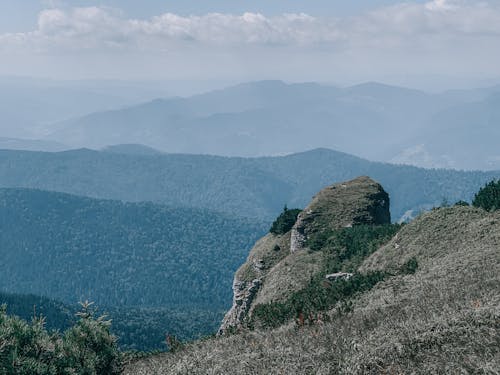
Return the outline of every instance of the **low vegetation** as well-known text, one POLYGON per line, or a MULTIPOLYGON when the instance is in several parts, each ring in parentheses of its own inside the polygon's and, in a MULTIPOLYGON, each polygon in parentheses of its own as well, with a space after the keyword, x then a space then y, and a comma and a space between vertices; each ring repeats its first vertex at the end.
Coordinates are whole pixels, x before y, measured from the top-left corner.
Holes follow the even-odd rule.
POLYGON ((191 343, 177 353, 152 356, 130 364, 125 369, 126 375, 176 374, 291 373, 316 374, 468 374, 496 374, 500 365, 500 332, 498 307, 500 284, 498 264, 498 244, 500 240, 500 217, 498 212, 490 213, 470 207, 450 207, 435 210, 402 227, 391 240, 365 259, 359 268, 362 273, 387 272, 389 276, 364 292, 358 293, 345 304, 338 304, 310 321, 304 316, 305 324, 300 324, 300 319, 294 319, 278 328, 249 330, 225 337, 191 343))
MULTIPOLYGON (((218 328, 224 314, 224 309, 196 308, 188 305, 184 307, 129 307, 125 306, 113 307, 99 306, 99 310, 106 314, 112 322, 111 331, 117 338, 117 344, 120 350, 148 352, 168 349, 165 340, 167 335, 173 336, 183 341, 191 341, 214 333, 218 328)), ((64 304, 55 300, 39 296, 14 294, 0 292, 0 305, 5 304, 7 313, 28 321, 34 316, 44 316, 47 330, 65 331, 76 323, 77 305, 64 304)))
POLYGON ((34 317, 30 324, 14 316, 7 316, 5 305, 0 310, 0 374, 6 375, 19 374, 55 375, 89 374, 105 374, 110 375, 122 373, 122 363, 121 356, 116 343, 116 339, 110 332, 110 322, 106 320, 104 316, 96 317, 90 303, 84 303, 78 315, 78 322, 62 334, 55 332, 48 333, 45 327, 45 319, 41 317, 34 317))
POLYGON ((347 304, 352 297, 371 288, 386 277, 385 273, 378 271, 365 274, 356 274, 349 278, 331 282, 326 279, 325 275, 340 272, 354 272, 361 264, 363 260, 374 252, 384 243, 391 239, 401 226, 397 224, 388 225, 361 225, 330 231, 314 233, 308 244, 311 251, 317 251, 323 253, 322 270, 313 277, 308 285, 303 289, 292 293, 286 301, 261 304, 255 307, 248 325, 252 327, 274 328, 294 319, 299 321, 312 320, 320 313, 328 310, 339 304, 347 304))

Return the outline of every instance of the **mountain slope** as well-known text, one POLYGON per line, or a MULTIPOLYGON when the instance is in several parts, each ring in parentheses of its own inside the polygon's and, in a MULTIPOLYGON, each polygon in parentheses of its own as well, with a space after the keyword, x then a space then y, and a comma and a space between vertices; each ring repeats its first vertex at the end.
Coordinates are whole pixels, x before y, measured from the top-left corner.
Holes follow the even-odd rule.
POLYGON ((408 166, 400 166, 371 162, 349 155, 325 149, 318 149, 307 152, 281 157, 249 158, 233 158, 197 155, 178 155, 172 154, 140 155, 82 150, 77 150, 58 153, 46 153, 0 150, 0 187, 21 187, 57 191, 100 198, 130 201, 151 201, 178 207, 204 208, 223 212, 232 216, 257 217, 269 222, 278 215, 285 203, 290 207, 305 207, 311 196, 325 186, 361 175, 370 175, 382 184, 392 197, 391 213, 393 220, 399 220, 403 215, 412 216, 422 209, 426 209, 439 204, 445 199, 452 203, 460 199, 470 200, 475 192, 488 181, 500 177, 500 172, 464 172, 445 170, 426 170, 408 166))
POLYGON ((0 189, 0 202, 0 290, 15 293, 32 293, 58 299, 71 304, 88 299, 102 306, 174 307, 179 306, 224 308, 230 300, 230 277, 244 257, 247 250, 265 228, 260 222, 236 218, 204 210, 183 208, 169 208, 148 203, 123 203, 115 201, 89 199, 66 194, 24 189, 0 189))
POLYGON ((267 303, 286 300, 291 294, 306 287, 312 278, 322 270, 323 257, 320 252, 304 251, 311 248, 310 240, 330 231, 362 224, 369 225, 390 224, 389 197, 379 184, 367 177, 360 177, 353 180, 329 186, 321 190, 304 210, 298 214, 294 225, 279 233, 270 233, 257 242, 246 261, 237 271, 233 283, 233 306, 226 315, 219 331, 220 334, 240 329, 252 315, 255 306, 267 303))
MULTIPOLYGON (((480 373, 495 374, 500 365, 500 328, 499 324, 500 280, 500 212, 490 212, 468 207, 439 208, 423 215, 405 226, 385 245, 355 261, 355 275, 349 280, 332 281, 323 279, 318 285, 319 294, 334 294, 374 272, 384 276, 379 281, 325 310, 316 313, 305 321, 301 316, 276 329, 245 330, 241 333, 193 343, 178 352, 154 356, 128 364, 125 374, 285 373, 352 374, 408 373, 417 374, 440 373, 480 373)), ((313 253, 327 251, 334 243, 327 241, 342 238, 330 231, 313 253)), ((353 231, 354 227, 342 229, 345 233, 353 231)))
POLYGON ((500 153, 498 149, 496 140, 500 139, 500 93, 497 92, 480 101, 459 105, 439 112, 430 119, 430 126, 425 136, 421 136, 414 142, 424 144, 429 152, 436 157, 443 155, 454 161, 456 166, 466 169, 500 169, 500 153))
POLYGON ((481 89, 448 91, 436 94, 371 82, 345 88, 309 83, 287 84, 279 80, 246 83, 185 98, 159 99, 126 108, 93 113, 52 125, 56 129, 47 138, 76 147, 102 148, 108 145, 122 143, 142 143, 166 152, 240 156, 280 155, 321 147, 336 149, 374 160, 394 160, 424 167, 433 166, 463 169, 499 169, 497 152, 489 140, 497 139, 497 115, 499 87, 481 89), (415 155, 414 148, 423 144, 427 153, 415 155), (463 135, 472 133, 480 127, 479 137, 468 138, 463 135))
POLYGON ((40 140, 26 139, 10 138, 0 137, 0 149, 20 150, 39 151, 53 152, 66 150, 70 148, 62 144, 56 142, 40 140))
POLYGON ((415 90, 372 83, 350 87, 344 89, 312 83, 286 84, 278 80, 247 83, 186 98, 161 99, 123 109, 96 113, 57 124, 58 129, 48 137, 75 147, 100 148, 110 144, 125 143, 142 143, 167 152, 184 153, 202 153, 232 156, 258 156, 297 152, 316 147, 328 147, 374 159, 389 156, 388 151, 416 132, 431 114, 450 105, 448 98, 443 99, 415 90))

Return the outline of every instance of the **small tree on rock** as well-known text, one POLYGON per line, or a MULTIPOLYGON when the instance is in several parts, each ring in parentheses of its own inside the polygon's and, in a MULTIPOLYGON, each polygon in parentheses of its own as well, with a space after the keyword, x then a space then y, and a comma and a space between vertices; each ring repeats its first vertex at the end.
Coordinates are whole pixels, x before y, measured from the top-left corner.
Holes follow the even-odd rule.
POLYGON ((284 234, 292 228, 296 221, 298 214, 302 211, 299 209, 288 209, 285 204, 283 211, 273 223, 269 231, 274 234, 284 234))

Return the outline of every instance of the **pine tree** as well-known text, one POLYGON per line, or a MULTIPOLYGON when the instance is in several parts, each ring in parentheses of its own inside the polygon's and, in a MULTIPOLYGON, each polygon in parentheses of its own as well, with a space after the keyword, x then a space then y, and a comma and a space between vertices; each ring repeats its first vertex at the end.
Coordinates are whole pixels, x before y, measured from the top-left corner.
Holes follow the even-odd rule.
POLYGON ((489 211, 500 209, 500 180, 493 180, 480 189, 478 193, 476 194, 472 203, 474 207, 482 208, 489 211))

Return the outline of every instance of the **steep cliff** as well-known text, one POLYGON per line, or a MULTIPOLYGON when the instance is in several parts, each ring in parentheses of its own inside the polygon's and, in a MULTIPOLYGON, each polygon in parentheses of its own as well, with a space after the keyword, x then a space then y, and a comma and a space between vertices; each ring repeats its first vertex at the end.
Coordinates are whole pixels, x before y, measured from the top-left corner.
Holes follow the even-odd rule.
POLYGON ((233 284, 233 305, 226 315, 219 330, 219 334, 237 330, 251 314, 255 305, 284 300, 294 291, 301 290, 320 269, 322 264, 322 253, 309 250, 308 243, 312 236, 338 229, 363 224, 390 224, 389 197, 380 184, 365 176, 353 180, 328 186, 319 192, 299 215, 292 229, 283 234, 270 233, 256 243, 247 260, 236 273, 233 284))

